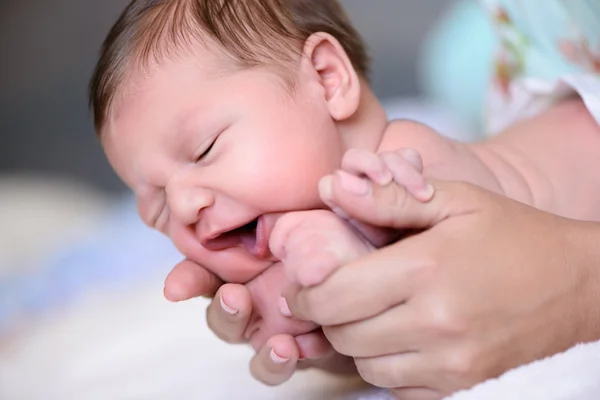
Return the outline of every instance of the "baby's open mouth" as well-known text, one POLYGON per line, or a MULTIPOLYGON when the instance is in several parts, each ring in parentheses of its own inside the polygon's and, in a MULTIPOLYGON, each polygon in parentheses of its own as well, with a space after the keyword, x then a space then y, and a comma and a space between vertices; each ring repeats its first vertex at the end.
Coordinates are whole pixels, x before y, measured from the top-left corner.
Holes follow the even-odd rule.
POLYGON ((219 251, 234 247, 243 247, 251 254, 256 257, 265 258, 268 254, 268 238, 265 231, 262 217, 259 217, 241 226, 222 233, 214 238, 207 240, 202 244, 206 248, 213 251, 219 251))

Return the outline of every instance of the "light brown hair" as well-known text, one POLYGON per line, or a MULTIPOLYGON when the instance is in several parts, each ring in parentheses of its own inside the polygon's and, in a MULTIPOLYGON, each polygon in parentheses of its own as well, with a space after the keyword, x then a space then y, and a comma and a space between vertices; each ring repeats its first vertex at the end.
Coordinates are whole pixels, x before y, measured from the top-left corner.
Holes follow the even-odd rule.
POLYGON ((322 32, 329 33, 340 42, 358 74, 366 78, 368 74, 368 59, 364 43, 337 0, 133 0, 126 8, 111 29, 102 46, 99 59, 89 85, 89 102, 94 114, 94 123, 98 134, 106 121, 116 96, 133 65, 141 66, 173 56, 197 43, 215 43, 240 67, 251 67, 260 65, 287 66, 296 59, 301 50, 302 43, 313 33, 322 32))

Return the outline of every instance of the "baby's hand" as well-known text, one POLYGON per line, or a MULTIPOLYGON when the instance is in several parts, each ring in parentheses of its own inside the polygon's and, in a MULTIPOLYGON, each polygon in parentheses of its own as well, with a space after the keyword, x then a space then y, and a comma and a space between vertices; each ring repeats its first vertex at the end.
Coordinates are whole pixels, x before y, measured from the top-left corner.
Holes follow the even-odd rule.
POLYGON ((343 220, 331 211, 321 210, 292 212, 285 215, 278 220, 271 235, 270 248, 273 255, 283 263, 287 277, 292 282, 307 287, 321 283, 338 266, 352 261, 373 250, 374 246, 363 236, 358 233, 348 222, 343 220))
MULTIPOLYGON (((338 219, 333 213, 321 210, 288 213, 277 222, 271 237, 270 246, 272 254, 283 262, 288 279, 304 287, 320 284, 339 266, 348 263, 373 250, 397 240, 403 232, 396 230, 378 228, 361 224, 355 221, 338 219)), ((342 168, 338 173, 339 178, 357 192, 369 191, 369 186, 364 184, 366 178, 380 185, 397 184, 403 188, 412 196, 420 201, 429 201, 433 195, 433 190, 422 174, 422 163, 420 155, 412 149, 403 149, 396 152, 377 154, 362 150, 349 150, 343 159, 342 168)), ((333 206, 333 210, 343 217, 345 213, 333 206)))
POLYGON ((351 149, 344 155, 341 168, 337 173, 341 180, 358 195, 365 194, 369 186, 364 183, 365 178, 379 185, 384 186, 393 182, 402 187, 417 200, 427 202, 432 198, 434 190, 432 186, 428 183, 423 174, 423 164, 421 156, 415 149, 405 148, 390 152, 375 153, 362 149, 351 149))

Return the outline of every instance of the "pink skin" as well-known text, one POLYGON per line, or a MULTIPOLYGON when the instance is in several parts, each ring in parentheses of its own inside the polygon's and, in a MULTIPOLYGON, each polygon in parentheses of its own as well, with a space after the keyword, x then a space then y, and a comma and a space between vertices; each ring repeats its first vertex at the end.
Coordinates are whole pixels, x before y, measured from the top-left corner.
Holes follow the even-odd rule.
MULTIPOLYGON (((166 234, 187 258, 203 265, 227 283, 248 283, 256 313, 246 332, 255 348, 259 348, 273 333, 301 334, 315 328, 314 324, 283 317, 278 307, 279 299, 291 283, 284 280, 283 270, 268 248, 271 232, 281 215, 293 211, 326 209, 318 193, 318 181, 342 166, 350 182, 359 174, 385 185, 392 179, 375 153, 388 130, 383 123, 380 131, 365 130, 364 126, 378 126, 384 116, 377 107, 360 120, 344 121, 355 113, 359 103, 366 104, 375 101, 368 90, 360 91, 359 79, 336 40, 326 35, 307 41, 298 72, 298 82, 292 94, 273 71, 263 68, 231 71, 231 66, 215 50, 207 51, 203 48, 169 61, 129 82, 122 89, 101 135, 104 149, 111 164, 122 179, 136 193, 140 215, 146 224, 166 234), (214 66, 228 72, 215 75, 214 66)), ((406 160, 407 184, 417 195, 428 192, 424 179, 411 169, 409 156, 406 160)), ((381 241, 385 234, 363 227, 366 236, 381 241)), ((349 247, 354 239, 349 235, 342 245, 349 247)))
MULTIPOLYGON (((309 210, 287 213, 278 219, 269 237, 269 248, 274 258, 280 261, 246 284, 252 300, 253 311, 245 335, 257 351, 272 337, 279 334, 299 335, 315 330, 319 326, 311 322, 293 319, 283 297, 284 292, 293 285, 307 287, 320 284, 339 267, 397 239, 400 232, 367 226, 343 219, 328 210, 309 210)), ((395 152, 383 153, 379 155, 362 151, 350 151, 345 155, 342 165, 352 167, 336 172, 342 177, 341 181, 348 190, 359 193, 369 187, 365 182, 378 180, 383 185, 390 184, 393 178, 395 184, 414 189, 409 194, 421 201, 427 201, 433 196, 433 191, 421 174, 422 164, 419 154, 409 148, 395 152)))

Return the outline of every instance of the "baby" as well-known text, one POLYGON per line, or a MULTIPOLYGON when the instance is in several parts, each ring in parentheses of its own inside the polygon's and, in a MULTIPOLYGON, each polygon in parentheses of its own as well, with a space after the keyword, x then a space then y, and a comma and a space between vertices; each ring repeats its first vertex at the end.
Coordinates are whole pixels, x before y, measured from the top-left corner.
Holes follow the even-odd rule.
POLYGON ((186 257, 210 269, 225 282, 247 283, 256 313, 246 335, 257 349, 276 333, 300 334, 315 329, 314 324, 290 318, 282 293, 293 282, 308 286, 320 282, 344 259, 355 257, 398 238, 397 233, 350 224, 330 213, 318 190, 319 179, 336 171, 345 187, 358 193, 368 190, 367 179, 384 186, 394 180, 416 198, 426 202, 434 193, 424 177, 467 181, 497 191, 527 202, 528 187, 519 170, 490 143, 466 144, 449 141, 425 126, 407 121, 388 121, 367 80, 367 57, 362 41, 336 0, 132 0, 106 38, 90 87, 96 129, 111 166, 136 195, 141 218, 149 226, 166 234, 186 257))

